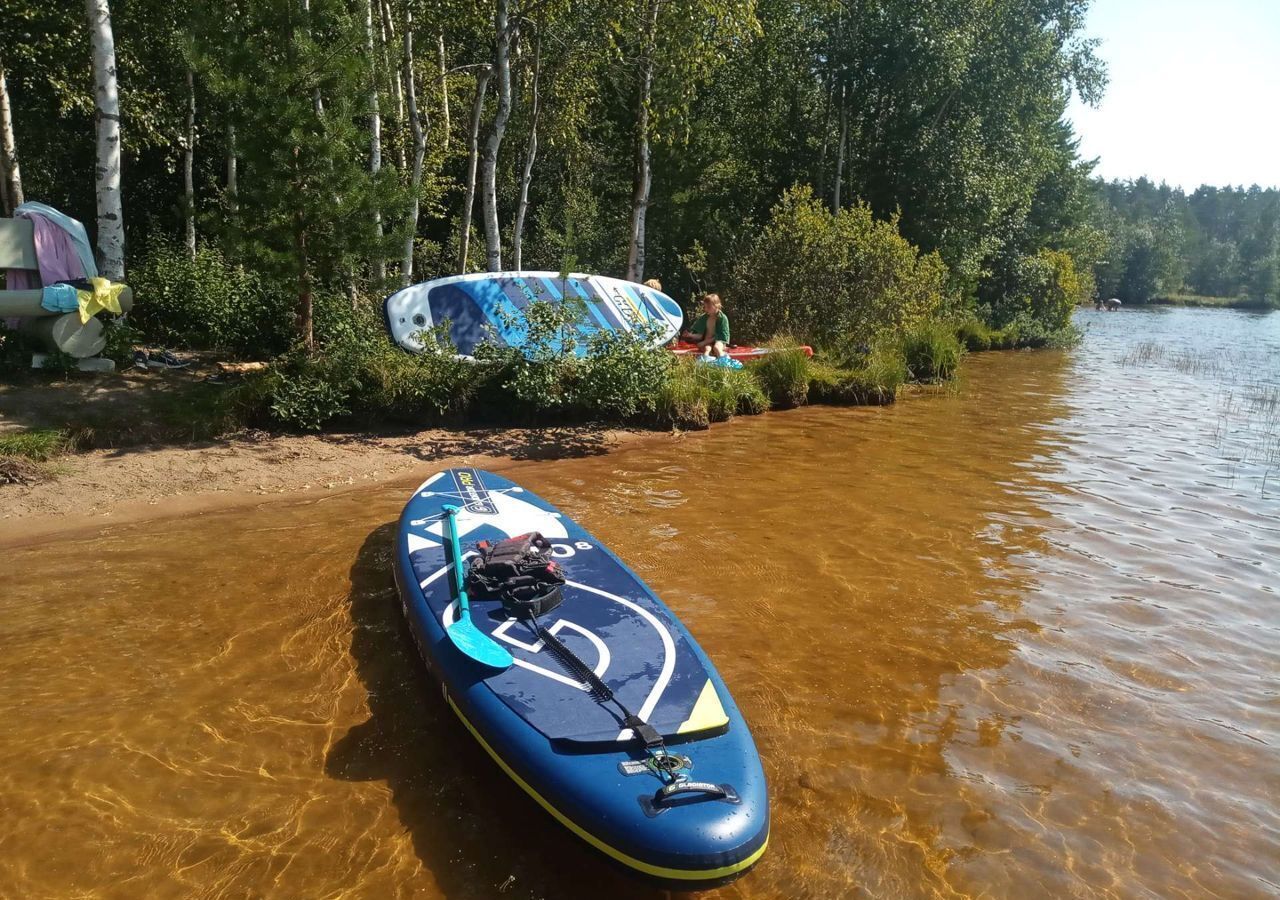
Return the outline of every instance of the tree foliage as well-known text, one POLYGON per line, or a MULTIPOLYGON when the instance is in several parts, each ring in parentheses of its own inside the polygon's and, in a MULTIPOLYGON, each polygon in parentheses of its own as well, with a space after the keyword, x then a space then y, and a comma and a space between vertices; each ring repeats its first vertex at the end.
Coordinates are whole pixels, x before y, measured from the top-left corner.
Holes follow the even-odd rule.
POLYGON ((937 253, 924 255, 899 234, 896 220, 877 221, 866 204, 831 212, 806 186, 786 192, 734 271, 735 331, 760 340, 777 332, 796 334, 836 352, 911 328, 937 312, 943 303, 946 269, 937 253))
POLYGON ((1142 178, 1127 182, 1096 183, 1093 187, 1093 220, 1105 239, 1106 252, 1095 267, 1100 294, 1119 297, 1125 302, 1146 302, 1162 294, 1184 292, 1214 297, 1243 297, 1259 305, 1280 306, 1280 189, 1202 186, 1190 193, 1142 178))
MULTIPOLYGON (((1142 291, 1141 228, 1135 215, 1104 215, 1063 113, 1072 92, 1095 100, 1106 79, 1082 28, 1086 0, 592 0, 524 0, 508 3, 510 90, 485 93, 480 134, 491 134, 501 102, 504 139, 494 143, 489 259, 510 242, 532 128, 534 43, 540 42, 538 150, 528 183, 522 266, 621 274, 632 256, 641 133, 652 146, 643 267, 684 300, 696 290, 721 290, 744 337, 813 327, 812 340, 836 340, 830 317, 819 315, 816 292, 770 296, 754 277, 781 289, 783 271, 836 290, 835 321, 863 339, 934 310, 971 302, 995 309, 1051 257, 1054 271, 1094 272, 1106 291, 1126 276, 1142 291), (780 249, 803 236, 812 273, 788 262, 780 249)), ((182 168, 190 68, 196 97, 194 188, 198 230, 231 265, 272 283, 271 296, 294 296, 301 341, 312 339, 315 304, 337 296, 359 304, 381 292, 382 259, 394 281, 411 246, 415 281, 454 273, 458 255, 467 160, 468 112, 481 73, 495 67, 497 4, 436 0, 130 0, 113 10, 121 91, 127 246, 133 265, 184 233, 182 168), (405 78, 412 78, 426 144, 420 181, 406 171, 415 141, 404 106, 405 78), (380 173, 370 173, 371 75, 382 114, 380 173), (402 68, 405 21, 412 23, 413 71, 402 68), (367 52, 366 10, 373 16, 374 53, 367 52), (238 165, 234 196, 226 175, 231 160, 238 165), (411 223, 410 191, 422 213, 411 223)), ((86 24, 65 5, 18 0, 0 21, 0 38, 28 195, 93 221, 93 129, 86 24)), ((1249 243, 1233 232, 1212 232, 1187 270, 1188 282, 1275 291, 1274 235, 1249 243), (1212 256, 1226 242, 1237 248, 1234 258, 1212 256)), ((1199 234, 1178 214, 1183 235, 1199 234)))

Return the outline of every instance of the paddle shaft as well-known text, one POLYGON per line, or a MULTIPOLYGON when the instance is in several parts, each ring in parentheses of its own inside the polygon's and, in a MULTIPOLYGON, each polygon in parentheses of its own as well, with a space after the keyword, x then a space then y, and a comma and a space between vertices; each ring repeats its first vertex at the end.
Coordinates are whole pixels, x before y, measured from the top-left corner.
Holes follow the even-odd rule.
POLYGON ((465 582, 461 549, 456 526, 456 517, 459 511, 458 507, 446 504, 443 508, 446 518, 446 528, 448 532, 453 560, 452 575, 457 593, 460 618, 469 618, 469 600, 465 587, 465 582))

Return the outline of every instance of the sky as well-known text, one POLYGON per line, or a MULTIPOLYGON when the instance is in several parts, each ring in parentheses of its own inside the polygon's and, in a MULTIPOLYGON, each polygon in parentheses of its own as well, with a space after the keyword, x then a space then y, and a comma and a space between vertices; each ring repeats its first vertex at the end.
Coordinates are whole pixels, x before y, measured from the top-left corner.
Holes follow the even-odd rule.
POLYGON ((1110 80, 1098 108, 1089 108, 1074 97, 1068 113, 1079 135, 1081 156, 1100 159, 1094 173, 1109 179, 1132 179, 1142 176, 1192 190, 1201 184, 1280 187, 1280 0, 1093 0, 1084 35, 1102 40, 1097 52, 1106 63, 1110 80))

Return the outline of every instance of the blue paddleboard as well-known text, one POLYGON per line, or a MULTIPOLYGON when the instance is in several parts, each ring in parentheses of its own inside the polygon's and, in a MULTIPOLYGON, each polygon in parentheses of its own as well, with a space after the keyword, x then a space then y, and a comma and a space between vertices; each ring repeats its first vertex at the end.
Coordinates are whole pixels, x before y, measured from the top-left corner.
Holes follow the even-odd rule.
POLYGON ((393 341, 410 352, 423 352, 424 346, 418 334, 447 322, 449 336, 460 357, 472 358, 477 347, 487 342, 506 347, 522 348, 529 332, 525 312, 532 303, 540 301, 559 305, 572 304, 578 318, 574 326, 574 354, 584 355, 588 337, 598 332, 630 332, 644 329, 651 334, 654 347, 664 346, 676 337, 684 319, 679 305, 667 295, 642 285, 604 276, 533 271, 527 272, 479 273, 443 278, 404 288, 384 300, 385 322, 393 341))
POLYGON ((720 882, 745 872, 765 851, 770 829, 765 777, 750 731, 716 670, 677 618, 631 570, 582 528, 545 501, 500 476, 470 468, 444 470, 423 482, 403 511, 396 540, 395 575, 406 619, 426 664, 441 683, 448 703, 483 749, 513 781, 567 829, 610 858, 653 879, 691 886, 720 882), (566 579, 563 603, 538 620, 611 688, 618 700, 662 735, 664 747, 648 749, 611 704, 602 703, 545 647, 528 620, 507 615, 500 601, 470 598, 472 625, 511 654, 511 667, 498 670, 481 665, 458 649, 445 631, 459 616, 445 505, 459 507, 454 521, 464 561, 478 544, 536 531, 548 538, 566 579))

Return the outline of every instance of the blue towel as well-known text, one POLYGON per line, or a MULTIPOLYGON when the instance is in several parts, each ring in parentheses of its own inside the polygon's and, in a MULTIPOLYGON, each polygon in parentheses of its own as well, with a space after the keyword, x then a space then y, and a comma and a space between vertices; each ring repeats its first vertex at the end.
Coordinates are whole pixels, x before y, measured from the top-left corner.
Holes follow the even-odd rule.
POLYGON ((42 288, 41 306, 45 309, 55 313, 75 312, 79 307, 79 301, 76 287, 67 283, 57 283, 42 288))
POLYGON ((700 354, 697 358, 697 362, 708 365, 732 369, 739 369, 743 368, 743 364, 739 361, 726 356, 724 357, 711 357, 700 354))

